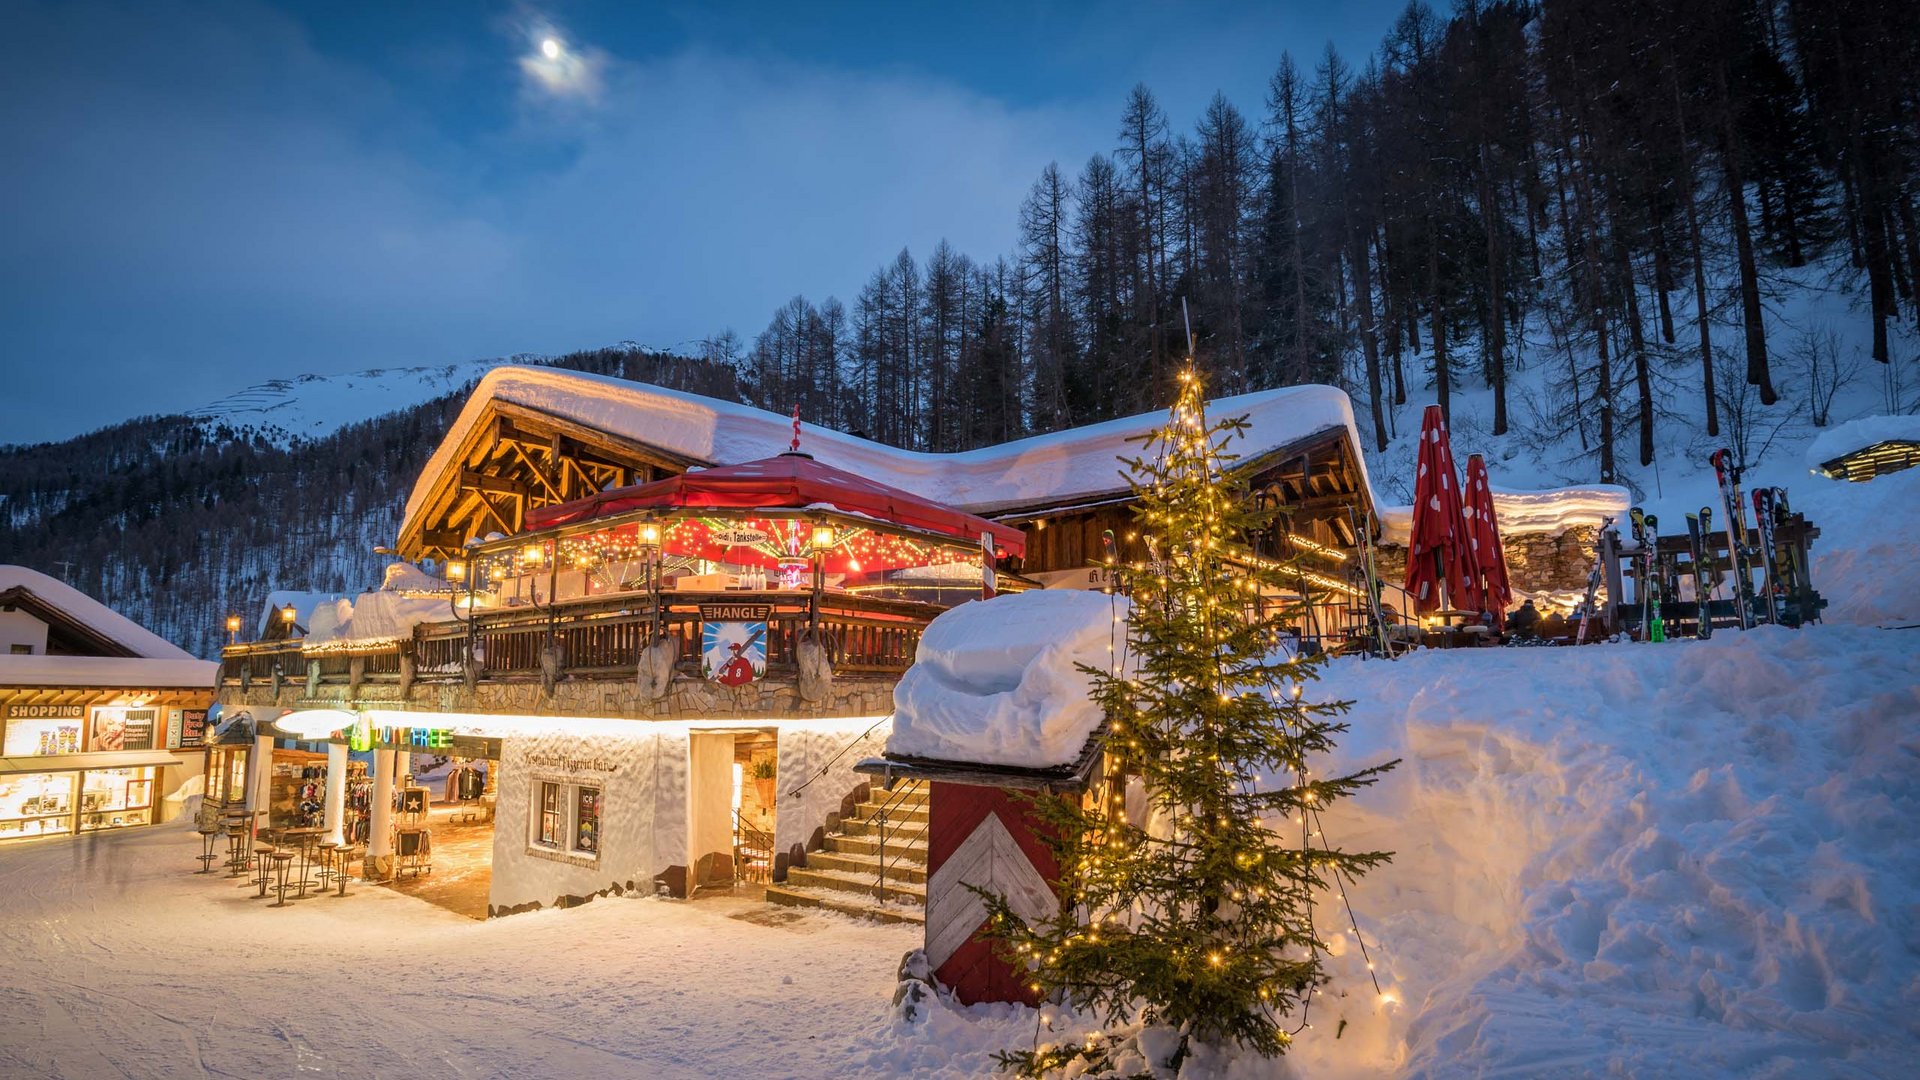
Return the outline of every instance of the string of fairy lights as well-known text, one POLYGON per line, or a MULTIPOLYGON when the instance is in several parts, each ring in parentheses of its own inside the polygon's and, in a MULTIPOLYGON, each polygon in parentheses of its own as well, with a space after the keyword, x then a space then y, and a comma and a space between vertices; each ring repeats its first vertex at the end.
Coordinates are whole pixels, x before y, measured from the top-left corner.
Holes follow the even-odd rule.
MULTIPOLYGON (((1205 511, 1201 528, 1187 551, 1162 561, 1152 537, 1147 537, 1148 560, 1128 563, 1132 571, 1148 574, 1166 603, 1173 604, 1169 575, 1184 569, 1198 580, 1228 576, 1236 562, 1266 570, 1278 570, 1340 594, 1359 595, 1348 583, 1296 566, 1288 566, 1242 551, 1229 551, 1218 532, 1223 523, 1219 480, 1222 443, 1212 443, 1205 425, 1204 402, 1189 359, 1189 368, 1181 373, 1181 393, 1172 411, 1173 431, 1162 440, 1158 465, 1161 475, 1200 479, 1205 493, 1205 511)), ((1300 830, 1298 844, 1310 872, 1316 849, 1333 852, 1303 754, 1292 761, 1295 800, 1305 808, 1293 817, 1300 830)), ((1326 858, 1334 886, 1378 1001, 1389 1006, 1398 999, 1380 985, 1374 953, 1360 927, 1348 890, 1348 876, 1336 859, 1326 858)), ((1111 605, 1110 676, 1121 678, 1126 668, 1129 644, 1116 596, 1111 605)), ((1346 553, 1294 533, 1280 534, 1297 552, 1338 564, 1347 561, 1346 553)), ((1217 603, 1209 596, 1204 607, 1193 613, 1206 640, 1225 643, 1231 635, 1217 623, 1217 603)), ((1309 958, 1319 957, 1313 888, 1303 888, 1309 958)), ((1311 1027, 1311 1001, 1322 992, 1316 985, 1300 997, 1299 1024, 1280 1035, 1286 1041, 1311 1027)), ((1142 743, 1117 718, 1109 722, 1109 736, 1135 752, 1142 743)), ((1116 925, 1113 916, 1090 912, 1086 940, 1097 944, 1100 929, 1116 925)), ((1297 680, 1290 686, 1291 703, 1285 702, 1280 687, 1271 690, 1276 703, 1299 704, 1305 687, 1297 680)), ((1236 587, 1249 594, 1248 603, 1256 603, 1262 593, 1256 581, 1242 577, 1236 587)), ((1081 872, 1096 875, 1101 868, 1097 851, 1082 858, 1081 872)), ((1283 711, 1282 722, 1290 736, 1301 737, 1300 719, 1283 711)), ((1218 669, 1215 690, 1225 703, 1233 697, 1218 669)), ((1102 771, 1107 787, 1123 782, 1124 772, 1102 771)), ((1217 950, 1208 954, 1208 962, 1216 967, 1228 960, 1217 950)), ((1240 782, 1242 794, 1254 793, 1252 778, 1242 776, 1240 782)), ((1151 509, 1143 514, 1151 525, 1164 519, 1151 509)), ((1262 1002, 1272 1000, 1271 988, 1260 989, 1262 1002)), ((1111 568, 1117 560, 1110 550, 1104 562, 1111 568)), ((1279 1025, 1269 1006, 1268 1017, 1279 1025)), ((1262 824, 1260 830, 1279 835, 1262 824)))
POLYGON ((821 559, 827 571, 849 579, 890 571, 979 564, 977 550, 924 537, 858 525, 835 525, 804 517, 689 515, 615 523, 602 528, 484 546, 474 552, 476 581, 497 584, 518 576, 558 569, 615 574, 600 582, 606 591, 616 591, 633 583, 625 574, 632 565, 657 556, 665 569, 695 572, 725 566, 774 570, 782 587, 800 587, 815 558, 821 559))

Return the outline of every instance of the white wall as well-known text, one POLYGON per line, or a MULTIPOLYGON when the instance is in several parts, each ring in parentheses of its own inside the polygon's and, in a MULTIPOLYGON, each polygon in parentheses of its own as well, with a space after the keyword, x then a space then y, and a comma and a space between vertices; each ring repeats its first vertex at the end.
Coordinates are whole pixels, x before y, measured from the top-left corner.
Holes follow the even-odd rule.
POLYGON ((892 722, 883 722, 862 738, 862 732, 873 722, 871 718, 848 722, 834 722, 818 727, 782 726, 777 737, 775 851, 789 854, 796 845, 804 846, 815 831, 825 825, 828 814, 839 812, 843 798, 869 777, 853 771, 852 766, 864 758, 881 756, 892 722), (794 796, 794 790, 804 784, 804 789, 794 796), (824 767, 828 771, 813 779, 824 767))
POLYGON ((546 907, 630 886, 645 894, 654 891, 653 876, 672 866, 688 866, 688 736, 668 733, 615 738, 552 735, 504 739, 498 788, 490 905, 496 912, 534 903, 546 907), (530 843, 534 784, 543 781, 599 784, 603 793, 600 846, 596 859, 535 849, 530 843))
POLYGON ((48 632, 47 625, 22 610, 0 611, 0 655, 12 654, 14 645, 28 645, 32 655, 45 655, 48 632))

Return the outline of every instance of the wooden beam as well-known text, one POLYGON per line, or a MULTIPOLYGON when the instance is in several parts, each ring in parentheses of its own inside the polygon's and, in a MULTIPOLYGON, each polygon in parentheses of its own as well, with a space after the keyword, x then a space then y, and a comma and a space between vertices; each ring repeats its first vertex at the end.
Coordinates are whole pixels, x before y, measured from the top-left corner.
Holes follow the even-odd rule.
POLYGON ((470 470, 462 470, 460 477, 460 485, 464 488, 487 493, 506 495, 521 499, 527 498, 530 494, 530 487, 524 482, 470 470))

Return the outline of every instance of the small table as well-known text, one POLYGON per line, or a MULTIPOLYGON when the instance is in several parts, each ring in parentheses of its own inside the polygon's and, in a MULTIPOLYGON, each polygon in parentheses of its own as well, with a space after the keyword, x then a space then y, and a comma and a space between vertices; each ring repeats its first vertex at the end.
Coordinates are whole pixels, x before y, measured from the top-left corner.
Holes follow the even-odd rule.
POLYGON ((304 898, 308 889, 318 884, 324 886, 323 880, 318 882, 309 875, 314 865, 312 857, 315 844, 323 831, 319 826, 285 828, 280 831, 281 843, 298 857, 298 869, 296 885, 300 898, 304 898))

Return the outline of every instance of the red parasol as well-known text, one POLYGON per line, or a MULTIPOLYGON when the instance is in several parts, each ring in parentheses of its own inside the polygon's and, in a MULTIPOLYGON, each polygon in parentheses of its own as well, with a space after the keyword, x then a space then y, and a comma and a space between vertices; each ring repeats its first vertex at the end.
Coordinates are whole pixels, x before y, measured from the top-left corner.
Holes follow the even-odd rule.
POLYGON ((1443 601, 1461 609, 1481 611, 1483 600, 1467 532, 1446 423, 1439 405, 1426 407, 1421 433, 1414 507, 1405 584, 1418 613, 1440 610, 1443 601))
POLYGON ((1486 607, 1493 615, 1496 629, 1504 629, 1506 609, 1512 604, 1512 594, 1483 456, 1472 453, 1467 461, 1463 513, 1470 540, 1469 547, 1479 572, 1486 607))

